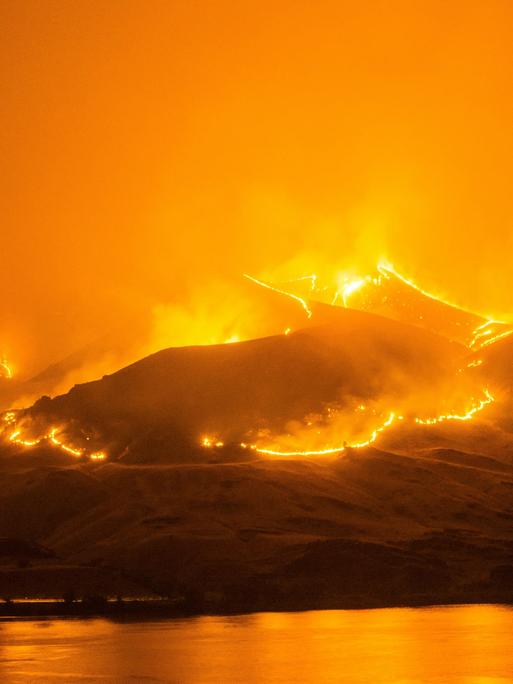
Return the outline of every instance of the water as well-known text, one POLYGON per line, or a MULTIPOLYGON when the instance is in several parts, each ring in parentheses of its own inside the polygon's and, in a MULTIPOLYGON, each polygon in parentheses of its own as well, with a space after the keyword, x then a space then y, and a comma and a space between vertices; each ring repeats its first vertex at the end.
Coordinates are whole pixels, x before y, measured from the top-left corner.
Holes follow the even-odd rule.
POLYGON ((463 606, 455 607, 290 613, 265 613, 232 617, 204 617, 152 622, 117 623, 105 619, 33 620, 9 620, 0 622, 0 681, 4 684, 81 683, 96 682, 111 684, 167 682, 181 684, 324 683, 371 684, 502 684, 513 681, 513 609, 501 606, 463 606))

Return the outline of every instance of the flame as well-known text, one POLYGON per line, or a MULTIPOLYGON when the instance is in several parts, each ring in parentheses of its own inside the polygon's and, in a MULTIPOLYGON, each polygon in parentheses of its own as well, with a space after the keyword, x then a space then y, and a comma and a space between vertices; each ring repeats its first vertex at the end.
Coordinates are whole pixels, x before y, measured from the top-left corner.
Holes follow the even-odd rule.
POLYGON ((493 344, 499 340, 504 338, 512 334, 513 330, 508 330, 496 335, 491 338, 486 340, 482 343, 480 347, 481 349, 492 344, 493 344))
MULTIPOLYGON (((331 304, 336 305, 340 299, 343 307, 347 308, 351 297, 357 292, 370 285, 378 287, 382 284, 383 279, 389 280, 394 277, 429 299, 481 318, 481 314, 467 311, 459 306, 423 289, 412 280, 401 274, 389 261, 380 260, 376 267, 378 276, 367 275, 366 276, 342 274, 337 277, 337 284, 335 288, 335 293, 331 299, 331 304)), ((332 287, 320 287, 318 274, 306 275, 285 281, 278 287, 268 282, 260 280, 244 273, 244 277, 261 286, 282 295, 292 298, 300 304, 306 313, 308 318, 312 317, 313 313, 306 299, 285 288, 286 285, 292 285, 306 280, 310 281, 310 292, 322 299, 327 291, 333 291, 332 287)), ((508 325, 503 321, 492 319, 488 319, 473 331, 470 340, 465 344, 472 349, 485 347, 513 333, 513 330, 501 331, 495 334, 492 327, 508 325), (483 337, 490 338, 482 342, 483 337)))
POLYGON ((426 419, 415 418, 415 423, 423 425, 432 425, 448 421, 466 421, 470 420, 486 406, 494 402, 494 398, 491 394, 488 389, 484 389, 485 398, 483 399, 465 413, 460 415, 458 414, 448 414, 426 419))
POLYGON ((347 308, 349 297, 355 292, 363 287, 369 281, 369 277, 363 278, 351 278, 347 276, 343 276, 342 283, 337 289, 332 304, 335 304, 338 298, 341 297, 344 308, 347 308))
MULTIPOLYGON (((289 297, 296 301, 301 305, 305 312, 308 318, 311 318, 312 312, 307 303, 306 300, 296 295, 276 287, 268 283, 259 280, 247 274, 243 274, 245 278, 246 278, 258 285, 275 292, 289 297)), ((307 278, 316 278, 316 276, 305 276, 305 277, 296 279, 295 281, 288 281, 291 282, 295 282, 302 279, 307 278)))
POLYGON ((240 443, 240 446, 245 449, 248 448, 259 453, 264 455, 281 456, 318 456, 334 454, 344 452, 347 448, 360 449, 368 446, 376 441, 379 435, 393 425, 396 420, 402 421, 404 417, 391 412, 385 422, 380 426, 373 430, 369 438, 361 442, 349 444, 345 442, 340 446, 317 450, 302 450, 284 451, 260 447, 255 444, 240 443))
POLYGON ((481 349, 492 344, 501 339, 510 335, 513 331, 513 330, 508 330, 494 333, 493 326, 502 326, 507 325, 505 322, 492 319, 489 319, 475 329, 472 336, 469 346, 472 350, 475 347, 481 349))
POLYGON ((13 376, 13 371, 5 356, 0 357, 0 377, 7 379, 11 379, 13 376))
POLYGON ((408 286, 416 290, 424 296, 433 300, 447 305, 457 309, 462 310, 461 307, 443 299, 423 289, 410 279, 407 278, 397 271, 391 263, 384 260, 382 260, 378 263, 377 268, 381 275, 388 279, 392 275, 408 286))
POLYGON ((200 440, 201 445, 206 448, 220 448, 224 446, 224 442, 215 437, 209 436, 203 436, 200 440))
POLYGON ((23 447, 30 448, 38 446, 46 442, 55 447, 75 457, 87 456, 91 460, 97 461, 106 459, 106 453, 102 451, 93 452, 88 454, 87 449, 75 447, 63 441, 60 436, 61 432, 60 428, 54 427, 50 428, 49 432, 38 438, 28 439, 22 436, 22 431, 16 424, 16 413, 13 411, 8 411, 3 416, 3 420, 5 424, 4 430, 8 427, 11 431, 8 437, 9 442, 23 447))
MULTIPOLYGON (((361 441, 350 443, 344 441, 337 446, 318 449, 304 449, 290 450, 261 446, 255 443, 240 442, 239 446, 244 449, 249 449, 263 455, 287 457, 292 456, 320 456, 341 453, 348 449, 362 449, 375 443, 380 435, 398 423, 406 420, 405 416, 395 411, 391 411, 385 421, 378 427, 372 430, 369 436, 361 441)), ((483 391, 485 397, 463 414, 443 414, 433 418, 426 419, 415 417, 412 422, 419 425, 429 426, 448 421, 468 421, 490 404, 496 400, 486 387, 483 391)), ((217 446, 222 446, 223 442, 210 437, 203 437, 200 441, 203 447, 210 448, 217 446)), ((366 407, 362 405, 358 405, 355 410, 364 411, 366 407)), ((311 425, 311 421, 306 424, 311 425)))

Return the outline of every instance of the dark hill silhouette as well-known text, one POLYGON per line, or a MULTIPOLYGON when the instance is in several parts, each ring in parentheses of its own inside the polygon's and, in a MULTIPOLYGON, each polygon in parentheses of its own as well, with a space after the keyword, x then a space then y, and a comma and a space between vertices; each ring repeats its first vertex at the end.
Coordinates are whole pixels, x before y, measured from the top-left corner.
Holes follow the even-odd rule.
MULTIPOLYGON (((511 341, 506 338, 482 350, 483 364, 466 368, 476 357, 464 346, 427 330, 366 312, 313 304, 310 320, 294 300, 262 289, 262 297, 281 305, 304 329, 239 344, 165 349, 97 381, 77 386, 65 395, 40 400, 18 418, 27 430, 44 431, 51 425, 65 425, 73 444, 90 435, 93 448, 106 448, 111 460, 98 464, 77 460, 46 442, 32 450, 10 445, 1 448, 0 537, 10 540, 0 562, 0 596, 161 595, 184 602, 195 610, 291 609, 432 602, 507 601, 513 598, 510 579, 513 575, 513 428, 490 412, 468 423, 454 422, 425 427, 406 421, 381 437, 375 448, 347 449, 342 456, 268 459, 227 446, 214 456, 197 445, 202 432, 219 431, 225 441, 237 441, 254 426, 281 430, 285 424, 334 403, 342 405, 361 400, 385 406, 404 401, 423 408, 428 415, 462 383, 482 387, 492 369, 497 380, 511 373, 511 341)), ((505 380, 498 401, 505 406, 510 392, 505 380)))
POLYGON ((435 408, 437 399, 453 382, 465 348, 423 330, 362 312, 315 305, 313 318, 326 324, 292 333, 235 344, 167 349, 146 358, 100 380, 75 387, 66 395, 39 401, 24 414, 38 426, 70 425, 75 433, 81 431, 94 436, 99 447, 107 446, 112 458, 121 455, 139 460, 190 460, 190 452, 202 434, 218 434, 226 442, 243 440, 249 431, 266 428, 279 433, 290 420, 301 420, 310 413, 323 412, 328 405, 346 406, 355 401, 378 402, 386 398, 387 406, 400 406, 410 396, 435 408))

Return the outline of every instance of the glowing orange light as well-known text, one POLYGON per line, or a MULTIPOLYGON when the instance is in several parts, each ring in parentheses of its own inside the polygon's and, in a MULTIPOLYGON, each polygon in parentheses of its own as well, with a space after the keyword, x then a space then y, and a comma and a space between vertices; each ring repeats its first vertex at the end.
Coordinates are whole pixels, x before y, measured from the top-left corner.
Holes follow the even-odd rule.
POLYGON ((481 349, 492 344, 493 344, 499 340, 504 338, 512 334, 513 330, 508 330, 496 335, 489 339, 487 339, 482 343, 480 347, 481 349))
POLYGON ((424 290, 415 283, 398 272, 390 262, 380 261, 377 266, 378 270, 385 278, 390 279, 390 276, 393 275, 405 284, 421 293, 423 295, 431 299, 461 310, 461 307, 458 306, 447 301, 424 290))
POLYGON ((369 278, 357 278, 351 279, 346 276, 343 279, 342 283, 337 290, 332 305, 336 302, 339 296, 340 296, 342 300, 343 306, 347 308, 348 304, 349 297, 355 292, 363 287, 368 282, 369 278))
POLYGON ((465 413, 460 415, 458 414, 450 414, 442 415, 432 418, 427 419, 415 418, 415 423, 423 425, 432 425, 448 421, 466 421, 470 420, 487 405, 491 404, 494 400, 494 398, 486 388, 484 391, 485 398, 475 405, 465 413))
POLYGON ((0 357, 0 377, 3 377, 5 379, 11 379, 13 376, 13 371, 7 360, 5 356, 0 357))
POLYGON ((469 345, 470 348, 478 347, 480 349, 494 342, 510 333, 512 331, 507 331, 493 335, 494 332, 493 327, 497 325, 504 325, 504 322, 491 319, 489 319, 479 326, 473 331, 473 335, 469 345))
POLYGON ((275 292, 291 298, 299 303, 302 307, 307 315, 308 318, 311 318, 312 312, 307 303, 304 299, 296 295, 276 287, 268 283, 259 280, 247 274, 243 274, 245 278, 265 288, 275 292))
MULTIPOLYGON (((360 449, 370 445, 376 441, 379 435, 387 429, 397 420, 403 420, 403 416, 396 415, 393 411, 381 426, 373 430, 369 438, 361 442, 349 444, 345 443, 339 446, 316 450, 293 450, 289 451, 260 447, 254 444, 249 445, 249 448, 261 454, 276 456, 318 456, 334 454, 343 452, 348 448, 360 449)), ((248 445, 240 443, 243 448, 248 448, 248 445)))
MULTIPOLYGON (((350 443, 344 442, 340 445, 321 449, 307 449, 289 450, 265 447, 252 443, 240 442, 239 446, 244 449, 250 449, 263 455, 288 457, 293 456, 320 456, 341 453, 348 449, 362 449, 374 443, 381 434, 393 426, 396 422, 404 421, 405 417, 392 411, 383 424, 373 430, 367 438, 359 442, 350 443)), ((416 417, 412 420, 417 424, 426 426, 438 424, 447 421, 468 421, 495 400, 488 389, 483 389, 485 397, 463 414, 444 414, 431 418, 425 419, 416 417)), ((205 447, 210 448, 223 442, 216 443, 212 437, 202 437, 201 444, 205 447)), ((365 405, 359 405, 356 410, 365 410, 365 405)))
POLYGON ((201 445, 206 448, 219 448, 224 446, 224 442, 220 440, 215 437, 209 436, 203 436, 200 441, 201 445))
POLYGON ((51 428, 48 433, 38 438, 28 439, 23 437, 21 429, 16 426, 16 414, 12 410, 3 414, 3 420, 6 424, 6 428, 9 427, 12 429, 8 437, 9 442, 23 447, 30 448, 38 446, 45 442, 75 457, 88 456, 92 460, 104 460, 106 457, 106 453, 102 451, 98 452, 94 452, 88 455, 86 449, 74 447, 64 442, 59 436, 59 429, 55 427, 51 428))

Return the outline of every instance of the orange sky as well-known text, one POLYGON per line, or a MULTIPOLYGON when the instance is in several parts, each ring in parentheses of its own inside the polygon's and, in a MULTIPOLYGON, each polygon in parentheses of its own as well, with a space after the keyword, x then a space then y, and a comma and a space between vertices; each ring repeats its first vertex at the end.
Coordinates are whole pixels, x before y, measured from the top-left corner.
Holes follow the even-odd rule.
POLYGON ((511 0, 313 2, 309 0, 257 1, 65 1, 5 0, 0 4, 1 58, 0 142, 4 171, 0 194, 1 227, 0 284, 3 293, 0 344, 20 366, 33 370, 85 344, 118 320, 146 315, 153 305, 187 300, 191 289, 246 271, 257 274, 271 271, 293 258, 307 269, 325 262, 367 267, 382 255, 427 288, 471 308, 493 314, 513 311, 513 194, 510 187, 513 167, 513 8, 511 0))

